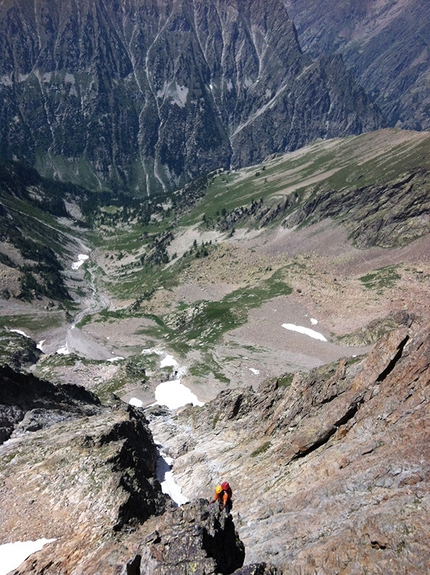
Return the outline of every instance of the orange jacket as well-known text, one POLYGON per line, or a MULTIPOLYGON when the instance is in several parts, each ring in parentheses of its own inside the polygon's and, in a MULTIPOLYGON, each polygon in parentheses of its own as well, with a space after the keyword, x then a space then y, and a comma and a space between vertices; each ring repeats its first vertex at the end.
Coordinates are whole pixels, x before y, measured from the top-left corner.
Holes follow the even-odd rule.
POLYGON ((221 491, 218 495, 216 492, 214 497, 213 502, 218 501, 221 509, 224 509, 229 501, 230 497, 227 491, 221 491))

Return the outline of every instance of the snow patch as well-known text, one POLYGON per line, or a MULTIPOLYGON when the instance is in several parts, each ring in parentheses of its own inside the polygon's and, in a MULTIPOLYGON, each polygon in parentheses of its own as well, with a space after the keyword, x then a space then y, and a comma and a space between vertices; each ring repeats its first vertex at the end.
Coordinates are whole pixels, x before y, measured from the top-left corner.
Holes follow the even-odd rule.
POLYGON ((261 372, 257 369, 251 368, 248 369, 255 375, 257 375, 261 372))
POLYGON ((40 540, 33 541, 9 543, 0 545, 0 575, 6 575, 11 571, 17 568, 32 554, 42 549, 47 544, 55 541, 57 539, 38 539, 40 540))
POLYGON ((155 390, 155 399, 157 404, 164 405, 173 410, 191 403, 195 406, 202 406, 205 404, 198 400, 197 396, 188 388, 182 384, 179 380, 173 380, 160 383, 155 390))
POLYGON ((164 454, 160 449, 156 465, 156 477, 161 484, 162 492, 170 496, 173 501, 179 506, 184 504, 190 501, 181 493, 181 487, 174 481, 172 467, 173 459, 164 454))
POLYGON ((170 355, 166 354, 164 358, 161 360, 160 365, 161 368, 165 367, 169 367, 169 366, 173 367, 177 367, 179 365, 177 361, 174 359, 172 355, 170 355))
MULTIPOLYGON (((155 404, 164 405, 173 410, 190 403, 196 406, 202 406, 204 405, 191 390, 182 384, 180 379, 186 372, 186 367, 179 364, 172 355, 168 354, 161 350, 155 348, 151 349, 144 349, 141 354, 147 354, 154 353, 162 357, 160 363, 160 367, 171 367, 175 368, 175 379, 163 382, 158 385, 155 391, 155 404)), ((161 445, 157 445, 159 453, 156 466, 156 476, 161 485, 162 492, 170 496, 176 505, 182 505, 190 501, 181 493, 181 488, 174 480, 172 468, 173 462, 172 458, 163 453, 161 445)), ((138 407, 143 405, 141 401, 136 398, 131 398, 129 403, 138 407)))
POLYGON ((282 327, 288 330, 297 332, 308 336, 318 340, 326 342, 327 340, 322 334, 313 330, 312 329, 301 326, 297 326, 294 324, 282 324, 282 327))
POLYGON ((40 350, 41 351, 43 351, 43 344, 44 344, 46 340, 41 340, 36 346, 36 348, 40 350))
POLYGON ((143 407, 143 403, 142 401, 134 397, 130 399, 128 403, 133 406, 138 407, 143 407))
POLYGON ((111 362, 114 362, 119 361, 124 359, 124 357, 120 356, 115 356, 111 358, 109 358, 105 361, 111 362))
POLYGON ((313 318, 310 319, 310 320, 312 324, 312 325, 316 325, 318 324, 318 320, 313 318))
POLYGON ((59 348, 56 352, 57 354, 62 355, 69 355, 70 353, 69 348, 68 350, 67 344, 66 346, 59 348))
POLYGON ((15 333, 16 333, 25 337, 31 339, 31 337, 27 335, 24 331, 16 329, 11 329, 8 331, 15 333))
POLYGON ((89 258, 89 256, 85 254, 79 254, 78 257, 78 261, 73 263, 72 264, 71 268, 74 270, 76 270, 80 268, 89 258))

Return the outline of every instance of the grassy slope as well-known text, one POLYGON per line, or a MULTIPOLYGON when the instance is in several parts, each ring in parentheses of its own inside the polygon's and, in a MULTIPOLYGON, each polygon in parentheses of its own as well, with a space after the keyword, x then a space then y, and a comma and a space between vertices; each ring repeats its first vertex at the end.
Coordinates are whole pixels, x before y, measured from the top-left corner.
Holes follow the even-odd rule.
MULTIPOLYGON (((430 133, 403 132, 399 130, 384 130, 342 140, 320 141, 302 150, 269 160, 263 164, 235 172, 222 172, 211 177, 203 200, 179 218, 172 213, 157 223, 149 226, 130 225, 115 228, 115 233, 98 240, 102 249, 116 259, 117 278, 112 278, 111 290, 124 299, 140 296, 161 286, 169 288, 174 286, 181 274, 194 260, 197 251, 203 252, 201 244, 210 231, 218 229, 223 219, 222 211, 229 213, 262 198, 264 207, 268 209, 288 197, 293 199, 287 213, 291 213, 298 209, 304 202, 326 190, 339 192, 392 182, 415 168, 430 169, 430 133), (175 237, 193 227, 198 228, 197 249, 193 244, 193 235, 186 246, 187 254, 165 266, 145 266, 140 263, 140 257, 154 237, 170 229, 175 237), (149 239, 145 240, 144 231, 149 239), (193 254, 188 253, 191 247, 193 254)), ((261 225, 255 218, 243 218, 235 228, 257 228, 261 225)), ((201 257, 199 265, 205 265, 212 253, 217 253, 214 244, 205 246, 209 257, 201 257)), ((273 226, 279 225, 281 218, 273 218, 273 226)), ((228 232, 220 236, 220 241, 228 236, 228 232)), ((280 215, 285 218, 286 212, 280 215)))

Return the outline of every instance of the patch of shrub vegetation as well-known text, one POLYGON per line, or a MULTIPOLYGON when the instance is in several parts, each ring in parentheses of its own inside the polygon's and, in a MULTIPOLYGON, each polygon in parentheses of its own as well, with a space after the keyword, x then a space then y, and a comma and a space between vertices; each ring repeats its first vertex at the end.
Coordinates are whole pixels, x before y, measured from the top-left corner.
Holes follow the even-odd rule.
POLYGON ((277 380, 277 383, 278 387, 290 387, 292 382, 294 378, 294 373, 290 373, 284 375, 277 380))
POLYGON ((269 441, 264 442, 261 446, 251 453, 251 457, 256 457, 264 453, 270 448, 271 444, 271 442, 269 441))
POLYGON ((192 376, 197 377, 203 377, 208 375, 212 371, 210 367, 207 363, 200 363, 192 365, 189 369, 189 372, 192 376))
POLYGON ((380 268, 363 276, 359 278, 360 280, 367 289, 377 290, 381 292, 385 289, 393 287, 397 281, 402 278, 398 272, 397 273, 398 265, 385 266, 387 267, 380 268))

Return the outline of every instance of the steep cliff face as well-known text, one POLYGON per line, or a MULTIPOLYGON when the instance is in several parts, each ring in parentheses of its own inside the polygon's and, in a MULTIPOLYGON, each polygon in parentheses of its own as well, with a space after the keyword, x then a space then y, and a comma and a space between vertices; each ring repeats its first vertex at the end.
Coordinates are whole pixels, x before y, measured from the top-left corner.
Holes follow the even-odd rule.
POLYGON ((288 574, 338 573, 361 574, 381 571, 397 574, 408 572, 419 575, 427 569, 430 559, 428 546, 429 484, 430 477, 428 436, 430 367, 429 362, 430 331, 416 323, 409 328, 403 327, 380 340, 365 358, 346 360, 304 373, 265 382, 256 393, 252 389, 223 391, 215 400, 199 410, 187 408, 169 427, 159 427, 160 439, 172 448, 172 456, 177 456, 174 471, 186 494, 198 496, 224 478, 229 480, 234 494, 233 515, 247 551, 246 561, 269 561, 288 574))
POLYGON ((33 376, 17 372, 7 366, 0 366, 0 444, 9 439, 13 432, 18 430, 22 433, 29 431, 35 431, 63 420, 80 417, 87 415, 93 415, 99 411, 100 403, 94 395, 81 387, 73 385, 64 385, 56 386, 33 376))
POLYGON ((350 237, 360 249, 377 245, 385 248, 409 244, 413 239, 427 235, 430 230, 429 214, 430 210, 430 199, 428 193, 429 170, 418 169, 384 185, 357 188, 348 191, 344 189, 335 192, 327 188, 309 201, 305 201, 304 205, 284 220, 283 224, 287 226, 299 225, 305 221, 316 221, 331 217, 338 218, 348 227, 350 237))
POLYGON ((294 149, 316 139, 362 132, 380 127, 382 119, 379 111, 371 106, 363 90, 359 88, 338 57, 330 57, 314 62, 300 50, 294 27, 280 0, 268 3, 261 0, 225 2, 221 0, 179 0, 174 3, 154 0, 79 0, 67 1, 39 0, 30 5, 22 0, 8 0, 0 7, 0 28, 1 156, 18 158, 38 167, 43 174, 82 183, 91 188, 110 186, 148 194, 177 187, 189 179, 220 166, 243 166, 263 159, 267 154, 294 149))
POLYGON ((57 385, 0 366, 0 454, 2 491, 8 495, 0 499, 0 543, 46 537, 52 540, 51 544, 22 564, 15 573, 117 573, 159 575, 198 573, 209 575, 239 573, 245 575, 276 575, 276 569, 261 563, 241 570, 246 552, 231 517, 204 498, 176 509, 161 491, 160 483, 154 478, 158 453, 142 411, 120 404, 104 407, 92 393, 77 385, 57 385))
POLYGON ((381 0, 377 2, 349 0, 341 3, 335 0, 284 0, 285 5, 297 28, 301 45, 315 57, 336 52, 342 54, 346 64, 354 73, 361 85, 365 87, 384 114, 389 125, 427 131, 430 127, 429 107, 430 103, 430 92, 428 80, 430 61, 427 39, 430 22, 430 10, 427 0, 381 0))
MULTIPOLYGON (((8 496, 0 500, 0 541, 45 537, 57 540, 23 563, 15 573, 51 574, 94 573, 138 575, 237 573, 241 575, 312 574, 316 572, 360 574, 366 571, 421 575, 429 565, 428 532, 429 500, 429 436, 430 330, 409 317, 404 326, 381 339, 366 357, 342 361, 310 371, 264 382, 257 392, 250 389, 227 390, 203 408, 186 408, 175 417, 152 411, 153 426, 176 458, 174 473, 193 502, 158 516, 167 505, 154 478, 156 453, 142 410, 121 407, 103 408, 86 391, 64 386, 53 397, 51 385, 33 385, 33 395, 51 411, 59 410, 59 419, 37 428, 16 428, 12 440, 1 447, 2 489, 8 496), (228 478, 233 488, 234 503, 231 517, 203 498, 221 478, 228 478), (74 418, 67 418, 67 410, 73 412, 74 418)), ((22 404, 20 388, 32 383, 8 370, 2 372, 3 402, 30 409, 34 406, 25 392, 26 405, 22 404)))

